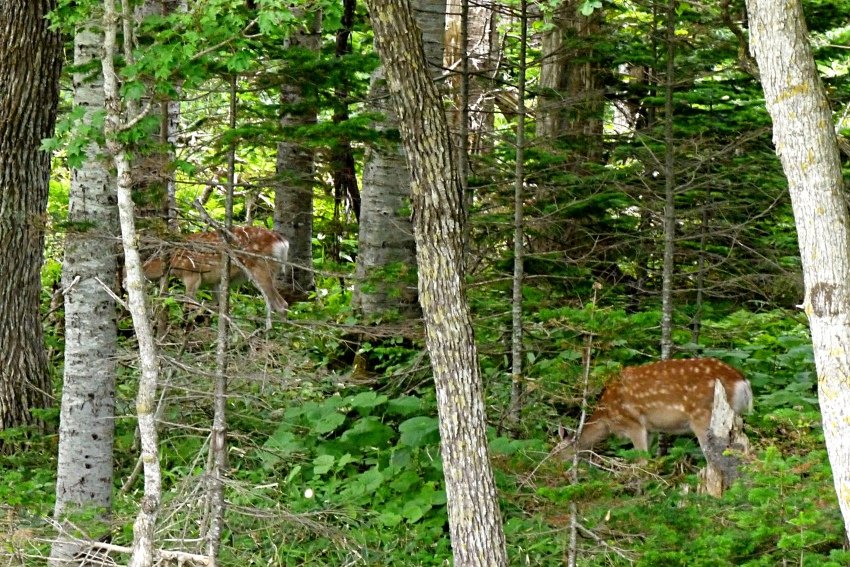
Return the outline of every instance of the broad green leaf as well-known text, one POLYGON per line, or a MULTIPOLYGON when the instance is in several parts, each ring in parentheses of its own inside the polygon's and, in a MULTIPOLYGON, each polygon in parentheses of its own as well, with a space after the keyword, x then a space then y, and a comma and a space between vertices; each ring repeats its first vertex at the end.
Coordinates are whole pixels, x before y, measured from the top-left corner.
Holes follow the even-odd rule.
POLYGON ((336 411, 332 411, 323 415, 319 420, 314 423, 314 431, 319 434, 325 434, 335 430, 337 428, 345 422, 345 416, 336 411))
POLYGON ((414 447, 418 447, 433 444, 439 441, 439 431, 437 417, 419 416, 406 420, 400 424, 399 429, 401 433, 399 444, 414 447))
POLYGON ((332 455, 320 455, 313 460, 313 470, 316 475, 322 475, 330 471, 333 466, 335 460, 332 455))
POLYGON ((387 405, 387 414, 392 415, 408 416, 416 413, 422 411, 424 404, 423 399, 413 396, 402 396, 402 397, 391 399, 387 405))
POLYGON ((373 391, 366 391, 368 392, 363 392, 352 397, 348 400, 353 408, 373 408, 386 402, 388 398, 386 395, 379 395, 373 391))
POLYGON ((395 436, 394 430, 381 422, 377 417, 366 417, 356 421, 353 426, 344 432, 341 437, 342 441, 353 444, 360 448, 374 447, 381 448, 385 447, 388 441, 395 436))

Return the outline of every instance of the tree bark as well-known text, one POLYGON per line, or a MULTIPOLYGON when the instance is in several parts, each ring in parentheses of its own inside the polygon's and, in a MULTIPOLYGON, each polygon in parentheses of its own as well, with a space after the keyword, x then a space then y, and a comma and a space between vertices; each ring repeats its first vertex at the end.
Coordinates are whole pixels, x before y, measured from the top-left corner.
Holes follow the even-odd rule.
MULTIPOLYGON (((332 170, 334 193, 334 222, 337 232, 334 236, 336 240, 333 249, 333 260, 340 263, 340 242, 343 237, 343 203, 347 203, 349 209, 359 223, 361 200, 357 177, 354 153, 351 142, 347 137, 343 137, 331 148, 330 163, 332 170)), ((335 56, 341 59, 352 53, 351 36, 354 30, 356 5, 356 0, 343 0, 343 12, 341 20, 341 26, 336 35, 335 56)), ((350 82, 348 76, 342 76, 340 85, 334 89, 335 105, 333 116, 333 124, 341 124, 349 120, 350 90, 350 82)))
POLYGON ((399 115, 400 129, 410 164, 414 224, 419 270, 418 288, 426 327, 426 341, 431 360, 437 396, 450 531, 455 565, 461 567, 473 565, 494 566, 507 564, 505 543, 494 480, 488 454, 483 389, 469 307, 464 290, 464 198, 453 159, 450 134, 440 97, 427 69, 426 59, 409 3, 404 0, 370 0, 368 4, 378 50, 385 67, 388 86, 399 115))
POLYGON ((518 95, 514 188, 514 272, 512 284, 512 373, 509 418, 510 427, 513 434, 518 437, 520 428, 524 388, 523 363, 524 354, 523 345, 523 316, 522 289, 524 281, 524 270, 525 252, 524 248, 525 228, 523 215, 525 176, 524 162, 525 158, 525 128, 526 114, 525 110, 526 82, 526 51, 528 19, 526 0, 521 0, 520 24, 521 28, 518 76, 518 95))
POLYGON ((135 227, 135 207, 132 197, 132 178, 128 152, 117 136, 127 126, 122 120, 123 112, 119 90, 118 77, 114 66, 115 48, 119 16, 115 13, 115 0, 105 0, 103 21, 104 44, 101 62, 104 82, 105 131, 107 151, 113 159, 116 170, 119 220, 125 258, 128 305, 139 346, 141 373, 136 401, 136 409, 141 445, 141 454, 144 470, 144 492, 133 528, 134 538, 129 567, 150 567, 154 562, 154 540, 156 524, 162 496, 162 483, 158 452, 158 435, 155 422, 156 397, 158 382, 158 360, 144 294, 145 281, 137 244, 138 239, 135 227))
MULTIPOLYGON (((111 510, 113 479, 113 450, 117 327, 114 299, 103 286, 113 284, 116 274, 117 213, 113 179, 101 155, 103 149, 93 141, 87 148, 85 162, 72 172, 68 217, 72 227, 66 237, 62 281, 65 291, 65 347, 64 380, 60 419, 56 493, 54 516, 59 523, 67 515, 93 508, 107 516, 111 510), (75 231, 72 226, 82 222, 87 228, 75 231)), ((74 73, 74 107, 87 109, 84 124, 90 124, 92 113, 104 111, 103 79, 100 74, 74 73)), ((78 31, 75 37, 74 66, 82 66, 99 60, 104 38, 89 25, 78 31)), ((60 535, 51 550, 51 564, 64 566, 81 548, 73 539, 60 535)), ((86 532, 97 537, 96 529, 87 524, 86 532)))
POLYGON ((592 62, 592 36, 598 32, 601 19, 600 10, 596 10, 588 17, 579 12, 580 1, 570 0, 557 7, 552 19, 553 27, 543 34, 541 45, 542 51, 540 78, 540 99, 537 111, 537 138, 545 139, 550 143, 557 139, 564 138, 585 142, 580 154, 589 159, 596 151, 593 145, 586 143, 599 137, 602 132, 602 113, 604 109, 598 66, 592 62))
POLYGON ((799 0, 747 0, 750 28, 751 50, 758 63, 767 107, 774 124, 774 142, 787 179, 797 228, 806 292, 803 307, 809 319, 818 377, 818 389, 825 439, 846 532, 850 538, 850 394, 850 285, 850 219, 847 212, 839 154, 830 108, 816 68, 799 0))
POLYGON ((59 92, 59 77, 62 65, 62 40, 58 31, 50 30, 45 15, 56 6, 54 0, 1 0, 0 5, 0 146, 0 251, 0 351, 0 429, 40 424, 30 411, 50 405, 51 386, 39 312, 41 287, 40 272, 43 260, 44 228, 50 170, 50 153, 41 149, 41 140, 53 135, 59 92))
MULTIPOLYGON (((289 264, 286 266, 283 284, 284 295, 289 300, 304 300, 315 287, 312 246, 313 220, 314 151, 297 140, 278 143, 277 172, 280 179, 275 193, 275 229, 290 241, 289 264)), ((293 128, 315 124, 317 120, 315 93, 310 91, 310 79, 290 81, 281 87, 282 127, 293 128)), ((307 32, 294 32, 287 42, 290 49, 309 50, 317 54, 320 46, 321 14, 316 12, 307 32)))
POLYGON ((664 238, 662 276, 661 337, 660 341, 661 359, 666 360, 671 357, 673 349, 673 291, 675 239, 676 225, 673 114, 674 63, 675 49, 675 29, 676 21, 675 0, 668 0, 666 16, 666 52, 665 101, 665 125, 664 129, 665 145, 665 165, 664 169, 665 185, 665 197, 663 213, 664 238))
MULTIPOLYGON (((359 252, 355 275, 355 289, 353 302, 365 317, 377 317, 394 312, 408 318, 418 317, 420 312, 417 296, 416 251, 410 212, 410 198, 411 175, 405 150, 400 144, 385 143, 372 146, 367 152, 363 168, 360 228, 358 240, 359 252)), ((428 76, 433 76, 439 71, 443 58, 443 44, 446 4, 445 0, 417 0, 414 9, 428 63, 428 76)), ((376 126, 379 130, 390 131, 396 128, 399 120, 395 110, 389 103, 384 64, 373 73, 369 94, 374 109, 384 114, 385 120, 376 126)))

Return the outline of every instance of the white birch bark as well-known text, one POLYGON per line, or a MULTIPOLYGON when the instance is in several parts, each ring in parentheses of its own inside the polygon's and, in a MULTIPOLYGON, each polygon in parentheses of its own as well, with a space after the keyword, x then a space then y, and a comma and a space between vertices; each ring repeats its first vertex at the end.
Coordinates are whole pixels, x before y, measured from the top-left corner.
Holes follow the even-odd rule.
POLYGON ((144 492, 134 527, 134 538, 129 567, 150 567, 155 561, 154 544, 155 527, 162 495, 155 420, 156 394, 158 378, 157 354, 146 306, 141 262, 137 246, 134 205, 131 192, 132 184, 128 154, 116 136, 125 125, 122 121, 122 110, 118 81, 113 62, 118 21, 114 0, 105 0, 104 19, 104 50, 102 61, 106 115, 105 129, 108 151, 113 159, 117 175, 118 208, 125 259, 128 303, 140 351, 141 374, 136 403, 144 476, 144 492))
MULTIPOLYGON (((369 149, 364 160, 358 256, 355 277, 354 302, 365 316, 379 316, 388 311, 395 311, 412 318, 419 315, 416 284, 416 248, 411 219, 411 175, 404 149, 399 146, 378 145, 369 149), (377 271, 391 266, 396 267, 391 277, 373 276, 377 271)), ((418 0, 413 8, 414 16, 422 32, 422 39, 431 77, 438 76, 443 59, 443 42, 446 6, 445 0, 418 0)), ((382 66, 373 73, 369 94, 374 109, 384 114, 386 120, 376 128, 385 130, 398 128, 398 117, 389 100, 384 71, 382 66)))
MULTIPOLYGON (((60 418, 56 494, 54 517, 60 523, 67 514, 95 508, 107 516, 111 510, 113 479, 113 447, 116 362, 115 353, 117 336, 115 302, 104 286, 115 282, 116 265, 117 210, 115 202, 114 185, 100 146, 93 141, 86 149, 86 160, 80 168, 72 170, 68 218, 72 224, 65 241, 62 283, 64 291, 65 331, 64 377, 60 418), (76 232, 72 223, 86 223, 87 227, 76 232)), ((73 77, 75 107, 87 109, 84 124, 89 124, 93 113, 104 110, 103 81, 99 73, 75 73, 73 77)), ((99 60, 104 38, 88 24, 75 35, 74 66, 80 66, 99 60)), ((79 550, 79 544, 61 532, 51 551, 51 565, 65 565, 79 550)), ((87 532, 96 536, 97 531, 86 525, 87 532)))
POLYGON ((834 478, 834 482, 847 533, 850 538, 850 232, 837 144, 833 128, 833 119, 823 87, 818 76, 799 0, 746 0, 750 24, 751 50, 758 63, 767 107, 773 121, 775 147, 787 178, 794 212, 803 267, 806 294, 803 307, 809 319, 818 376, 818 390, 826 444, 834 478))

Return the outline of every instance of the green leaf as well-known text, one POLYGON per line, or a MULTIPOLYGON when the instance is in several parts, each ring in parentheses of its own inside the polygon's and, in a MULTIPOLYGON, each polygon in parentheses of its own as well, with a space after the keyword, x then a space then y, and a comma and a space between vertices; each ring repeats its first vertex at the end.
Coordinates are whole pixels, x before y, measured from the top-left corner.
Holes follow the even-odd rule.
POLYGON ((437 417, 419 416, 408 419, 399 425, 399 430, 401 434, 398 444, 413 447, 419 447, 433 444, 439 442, 439 431, 437 417))
POLYGON ((265 442, 259 452, 260 457, 265 467, 272 467, 281 461, 283 457, 306 450, 300 438, 295 436, 292 432, 288 430, 288 426, 281 424, 275 431, 265 442))
POLYGON ((341 439, 346 442, 351 443, 360 448, 373 447, 381 448, 386 446, 388 441, 395 435, 394 430, 384 424, 376 417, 366 417, 355 422, 353 426, 343 433, 341 439))
POLYGON ((313 460, 313 470, 316 475, 322 475, 330 471, 333 466, 335 460, 332 455, 320 455, 313 460))
POLYGON ((404 506, 402 510, 402 514, 409 523, 415 523, 421 519, 430 508, 430 506, 417 501, 408 501, 404 506))
POLYGON ((390 485, 393 490, 399 493, 408 493, 416 484, 420 482, 420 478, 416 471, 411 470, 407 470, 398 475, 392 482, 390 485))
POLYGON ((335 411, 333 411, 322 416, 319 420, 315 422, 313 428, 315 432, 321 435, 322 434, 330 433, 343 424, 345 420, 345 416, 335 411))
POLYGON ((390 400, 387 405, 387 414, 391 415, 408 416, 422 411, 424 404, 423 399, 413 396, 404 396, 390 400))
POLYGON ((580 7, 580 11, 582 15, 586 16, 590 16, 596 9, 601 9, 602 5, 600 0, 585 0, 580 7))
POLYGON ((352 407, 357 409, 362 408, 370 409, 383 404, 387 401, 388 397, 385 395, 379 395, 373 391, 366 391, 368 392, 363 392, 352 397, 348 400, 352 407))
POLYGON ((399 524, 403 520, 402 516, 396 513, 390 512, 383 512, 378 516, 378 520, 386 527, 393 527, 399 524))

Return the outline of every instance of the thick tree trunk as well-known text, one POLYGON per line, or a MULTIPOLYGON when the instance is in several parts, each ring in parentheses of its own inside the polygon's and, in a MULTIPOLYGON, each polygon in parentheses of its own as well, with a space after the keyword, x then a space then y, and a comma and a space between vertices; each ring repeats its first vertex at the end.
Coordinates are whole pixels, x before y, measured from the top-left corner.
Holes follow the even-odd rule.
POLYGON ((0 412, 0 430, 39 422, 30 410, 49 406, 51 386, 44 346, 39 311, 41 286, 40 273, 44 243, 44 215, 47 204, 50 154, 40 149, 42 140, 53 135, 59 91, 59 76, 62 64, 62 44, 59 32, 51 29, 45 15, 56 6, 53 0, 0 0, 0 251, 0 412))
POLYGON ((758 63, 767 107, 774 123, 774 142, 788 181, 798 234, 806 292, 803 306, 810 322, 818 380, 819 399, 823 418, 823 427, 837 494, 847 533, 850 538, 850 387, 847 378, 850 374, 850 228, 841 169, 832 116, 824 90, 817 73, 799 0, 747 0, 750 25, 751 49, 758 63))
MULTIPOLYGON (((68 218, 71 223, 81 223, 90 228, 78 232, 69 231, 66 238, 63 277, 66 328, 64 376, 60 421, 56 495, 54 518, 60 522, 65 515, 93 508, 107 515, 111 509, 113 480, 113 444, 116 365, 115 352, 117 338, 115 302, 103 286, 114 283, 116 271, 117 215, 114 179, 109 175, 108 164, 101 158, 102 147, 92 142, 86 150, 87 159, 79 168, 72 170, 68 218)), ((104 110, 102 75, 76 73, 73 78, 75 107, 86 109, 86 122, 90 122, 92 113, 104 110)), ((75 38, 74 66, 86 65, 99 59, 103 43, 102 35, 87 27, 78 31, 75 38)), ((63 565, 79 551, 79 546, 61 534, 50 552, 52 565, 63 565)), ((85 526, 87 533, 98 536, 93 526, 85 526)))
MULTIPOLYGON (((284 295, 289 300, 303 300, 315 287, 312 246, 313 220, 314 151, 296 140, 278 143, 277 172, 280 179, 275 193, 275 229, 290 242, 289 261, 291 265, 286 266, 283 284, 284 295)), ((296 80, 283 85, 281 89, 282 118, 281 122, 284 129, 315 124, 317 119, 315 93, 311 92, 309 77, 302 81, 296 80)), ((294 32, 288 43, 288 48, 318 52, 320 44, 321 15, 317 13, 308 32, 294 32)))
POLYGON ((483 390, 469 308, 464 289, 464 228, 463 195, 453 159, 450 135, 441 100, 429 74, 410 5, 404 0, 372 0, 368 2, 378 49, 385 67, 388 85, 399 114, 399 124, 413 175, 412 191, 415 234, 419 267, 419 294, 426 326, 426 340, 434 375, 437 397, 450 529, 455 565, 462 567, 474 565, 493 566, 507 565, 505 543, 494 480, 488 454, 483 390))
MULTIPOLYGON (((599 9, 589 16, 584 16, 579 11, 579 2, 569 0, 556 9, 553 19, 553 27, 544 33, 542 39, 542 59, 540 75, 540 96, 537 118, 537 138, 552 140, 563 138, 578 140, 591 140, 601 135, 604 103, 600 86, 598 66, 592 62, 592 36, 598 32, 601 19, 599 9)), ((592 145, 586 145, 583 156, 592 157, 596 150, 592 145)))
MULTIPOLYGON (((420 313, 417 299, 415 261, 416 251, 410 214, 410 195, 411 176, 405 151, 400 145, 380 144, 370 148, 364 160, 358 258, 355 276, 354 302, 365 317, 378 317, 389 312, 395 312, 407 317, 417 317, 420 313)), ((443 59, 443 43, 446 0, 418 0, 414 9, 429 66, 427 70, 430 77, 438 73, 443 59)), ((369 92, 374 109, 384 114, 385 119, 377 128, 384 130, 396 129, 399 119, 394 108, 389 104, 384 67, 375 70, 369 92)))
POLYGON ((467 120, 468 147, 470 153, 480 153, 490 148, 494 124, 494 88, 493 83, 498 35, 496 29, 496 12, 493 1, 467 2, 467 30, 464 34, 462 19, 464 0, 448 0, 446 11, 446 25, 444 62, 447 69, 453 71, 450 81, 454 103, 450 113, 450 125, 452 132, 460 133, 464 128, 463 120, 467 120), (466 69, 469 75, 467 81, 468 89, 467 96, 462 96, 462 74, 464 56, 466 60, 466 69), (465 101, 468 106, 465 113, 462 105, 465 101))

